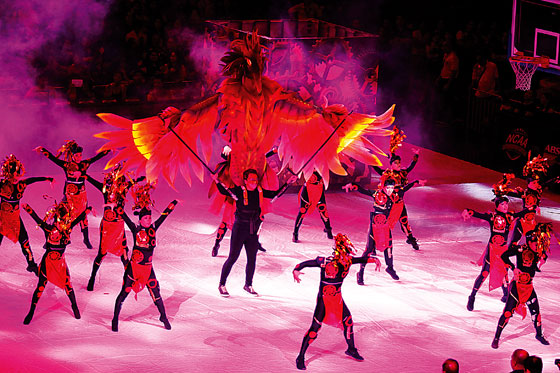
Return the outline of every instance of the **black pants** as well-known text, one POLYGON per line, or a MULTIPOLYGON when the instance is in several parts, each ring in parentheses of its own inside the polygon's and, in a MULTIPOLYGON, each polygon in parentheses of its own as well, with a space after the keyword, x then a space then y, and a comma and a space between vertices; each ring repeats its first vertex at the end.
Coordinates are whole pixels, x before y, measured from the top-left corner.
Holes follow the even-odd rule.
POLYGON ((239 257, 239 256, 244 245, 247 257, 246 272, 246 277, 245 284, 251 287, 256 265, 256 258, 259 245, 257 231, 258 233, 258 227, 253 229, 253 234, 251 231, 250 223, 248 222, 235 220, 231 233, 230 248, 229 255, 222 268, 220 280, 220 285, 225 285, 228 277, 233 266, 239 257))
MULTIPOLYGON (((305 335, 302 344, 299 355, 303 357, 310 343, 315 340, 324 320, 326 311, 324 302, 322 297, 319 295, 313 316, 313 320, 311 326, 305 335)), ((351 314, 343 300, 342 322, 344 333, 344 337, 347 343, 349 350, 354 350, 355 348, 353 332, 353 323, 351 314)))
MULTIPOLYGON (((34 263, 34 259, 32 251, 30 247, 28 234, 20 216, 20 228, 19 232, 18 241, 21 247, 22 252, 28 264, 34 263)), ((4 236, 0 234, 0 244, 2 243, 4 236)))
MULTIPOLYGON (((519 297, 516 284, 516 281, 512 281, 510 290, 506 304, 499 320, 495 336, 496 339, 499 339, 503 330, 513 315, 515 309, 519 303, 519 297)), ((534 288, 526 304, 530 313, 537 335, 542 335, 542 329, 540 309, 538 299, 534 288)))

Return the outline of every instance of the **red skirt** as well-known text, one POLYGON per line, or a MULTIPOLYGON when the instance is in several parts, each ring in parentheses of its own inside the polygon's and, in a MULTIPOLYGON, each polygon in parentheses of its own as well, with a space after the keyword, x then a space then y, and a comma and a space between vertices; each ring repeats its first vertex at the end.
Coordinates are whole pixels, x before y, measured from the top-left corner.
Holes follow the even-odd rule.
POLYGON ((385 251, 389 247, 390 243, 390 228, 388 224, 384 215, 376 215, 373 220, 372 225, 372 230, 373 238, 375 242, 376 250, 381 251, 385 251))
POLYGON ((515 283, 517 289, 518 297, 519 302, 515 310, 515 312, 522 316, 523 320, 526 316, 527 312, 525 304, 529 299, 533 291, 533 283, 525 284, 521 283, 517 280, 515 283))
POLYGON ((334 285, 326 285, 323 289, 323 301, 325 305, 325 317, 323 323, 336 327, 341 328, 343 327, 342 323, 343 301, 340 290, 337 290, 334 285))
POLYGON ((67 285, 71 287, 69 271, 65 260, 65 256, 57 251, 51 251, 45 255, 47 255, 45 259, 41 264, 45 265, 44 272, 40 265, 39 270, 40 274, 42 271, 46 276, 48 281, 60 288, 64 290, 67 285))
POLYGON ((5 202, 0 210, 0 234, 6 237, 15 243, 18 241, 20 228, 20 216, 19 209, 13 210, 11 205, 5 202), (9 209, 7 208, 9 205, 9 209), (6 208, 3 207, 6 206, 6 208))
POLYGON ((73 220, 77 217, 86 209, 87 205, 87 197, 86 192, 83 192, 79 194, 66 194, 66 198, 71 208, 71 219, 73 220))
POLYGON ((137 293, 141 291, 145 287, 148 282, 152 269, 152 264, 144 265, 132 262, 131 261, 132 268, 132 272, 134 280, 132 285, 132 289, 137 293))
POLYGON ((489 290, 491 291, 501 286, 503 282, 503 280, 507 274, 507 269, 506 265, 501 258, 502 253, 507 250, 507 245, 498 245, 491 243, 489 245, 490 262, 489 283, 489 290))
POLYGON ((101 241, 100 245, 102 254, 109 252, 117 256, 122 256, 124 252, 124 220, 110 221, 102 220, 101 227, 101 241))

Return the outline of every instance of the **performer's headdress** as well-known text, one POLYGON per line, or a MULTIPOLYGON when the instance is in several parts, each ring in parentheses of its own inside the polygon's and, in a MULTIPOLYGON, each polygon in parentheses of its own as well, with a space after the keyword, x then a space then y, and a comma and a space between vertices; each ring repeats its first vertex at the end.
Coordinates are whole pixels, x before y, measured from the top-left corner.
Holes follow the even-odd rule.
POLYGON ((497 183, 493 185, 493 192, 497 198, 505 195, 508 193, 513 191, 514 190, 508 187, 511 183, 511 182, 515 177, 515 175, 511 173, 504 173, 502 179, 497 183))
POLYGON ((123 166, 121 163, 117 163, 110 171, 104 174, 103 193, 109 192, 109 193, 114 195, 116 200, 123 200, 125 199, 128 187, 127 176, 130 180, 129 174, 123 173, 123 166))
POLYGON ((258 33, 255 32, 247 34, 245 38, 233 40, 230 45, 230 49, 221 59, 222 65, 222 74, 225 76, 230 76, 235 79, 241 79, 246 76, 250 76, 261 75, 264 70, 265 58, 263 54, 263 46, 260 45, 258 33))
POLYGON ((146 215, 151 215, 151 209, 154 204, 153 200, 151 199, 150 192, 153 189, 155 189, 155 184, 147 183, 143 185, 135 184, 131 191, 134 201, 133 209, 135 215, 137 215, 141 218, 146 215))
POLYGON ((496 208, 502 203, 505 202, 509 202, 509 199, 505 196, 499 196, 500 197, 496 197, 494 200, 496 208))
POLYGON ((392 153, 390 157, 390 164, 391 164, 398 160, 399 161, 401 161, 402 160, 400 156, 396 154, 392 153))
POLYGON ((335 259, 339 258, 342 254, 346 255, 350 255, 355 254, 355 249, 352 243, 347 236, 339 232, 335 237, 334 256, 335 259))
POLYGON ((527 178, 528 182, 535 180, 539 181, 543 177, 546 175, 549 166, 547 162, 547 158, 545 158, 540 155, 534 157, 527 162, 523 169, 523 175, 527 178))
POLYGON ((63 156, 63 159, 67 161, 71 161, 72 156, 77 153, 81 153, 83 152, 83 148, 78 145, 75 140, 68 140, 62 147, 58 149, 56 156, 58 158, 60 158, 60 156, 63 156))
POLYGON ((13 179, 23 176, 25 172, 25 168, 21 161, 19 161, 12 153, 5 158, 1 168, 2 177, 9 179, 13 179))
POLYGON ((390 148, 391 158, 390 163, 394 163, 393 157, 398 157, 399 161, 401 157, 399 157, 394 154, 398 148, 402 145, 402 143, 407 136, 405 134, 404 136, 404 131, 403 131, 396 126, 394 126, 391 135, 390 144, 390 148))
POLYGON ((550 239, 552 232, 552 223, 538 223, 534 230, 527 232, 526 237, 526 242, 537 242, 537 251, 540 257, 544 252, 547 257, 550 252, 550 239))
POLYGON ((57 221, 60 229, 64 231, 68 231, 71 227, 72 219, 71 211, 72 207, 70 205, 67 201, 62 201, 58 204, 55 199, 55 204, 47 211, 43 220, 48 222, 51 218, 54 225, 57 221))

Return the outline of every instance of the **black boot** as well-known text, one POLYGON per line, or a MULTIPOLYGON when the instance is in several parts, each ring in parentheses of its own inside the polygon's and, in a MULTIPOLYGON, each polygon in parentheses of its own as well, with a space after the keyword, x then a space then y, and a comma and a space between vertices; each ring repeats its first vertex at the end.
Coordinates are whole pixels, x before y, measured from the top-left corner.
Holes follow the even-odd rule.
POLYGON ((419 250, 419 246, 417 242, 417 239, 411 234, 410 233, 407 237, 406 243, 410 244, 413 248, 415 250, 419 250))
POLYGON ((355 348, 348 348, 345 352, 345 354, 359 361, 363 361, 365 359, 357 352, 359 351, 355 348))
POLYGON ((266 250, 259 241, 259 244, 258 251, 265 252, 266 252, 266 250))
POLYGON ((87 289, 89 291, 93 291, 94 289, 95 280, 100 264, 97 263, 97 261, 94 261, 90 278, 88 282, 87 289))
POLYGON ((217 239, 215 243, 215 244, 212 249, 211 255, 212 257, 216 257, 218 254, 219 249, 220 245, 220 243, 217 239))
POLYGON ((550 345, 550 342, 543 336, 542 329, 542 325, 541 327, 540 325, 536 327, 536 334, 535 338, 541 343, 544 345, 550 345))
POLYGON ((503 295, 501 299, 501 302, 506 303, 506 302, 508 298, 508 290, 506 286, 502 285, 501 288, 502 286, 503 295))
POLYGON ((364 285, 364 271, 363 271, 360 269, 357 273, 357 284, 360 285, 364 285))
POLYGON ((111 330, 114 332, 118 332, 118 318, 114 318, 112 319, 112 323, 111 330))
POLYGON ((171 325, 168 320, 166 316, 165 308, 163 302, 164 301, 160 298, 155 302, 156 308, 157 306, 159 313, 160 311, 160 316, 159 320, 164 324, 165 329, 170 330, 171 330, 171 325))
POLYGON ((292 242, 297 243, 299 242, 298 237, 298 232, 294 231, 293 234, 292 242))
POLYGON ((89 230, 87 227, 82 229, 83 237, 83 242, 87 248, 88 249, 93 249, 93 247, 89 239, 89 230))
POLYGON ((504 316, 502 315, 499 320, 498 323, 498 324, 493 341, 492 342, 491 346, 493 349, 497 349, 499 346, 499 340, 504 327, 505 327, 504 319, 505 320, 506 320, 504 316), (503 325, 502 327, 499 325, 503 325))
POLYGON ((491 346, 494 349, 498 349, 499 345, 499 338, 494 338, 492 343, 491 346))
POLYGON ((393 267, 391 266, 386 268, 386 272, 395 280, 399 280, 400 279, 393 267))
POLYGON ((474 308, 475 296, 476 295, 472 294, 468 297, 467 310, 469 311, 473 311, 474 308))
POLYGON ((35 305, 32 305, 30 309, 23 322, 24 325, 29 325, 34 315, 35 307, 35 305))
POLYGON ((332 230, 333 229, 329 229, 325 228, 324 231, 327 235, 328 240, 329 239, 333 239, 332 230))
POLYGON ((88 280, 87 291, 92 291, 94 290, 95 278, 96 277, 90 277, 89 282, 88 280))
POLYGON ((304 357, 303 355, 298 355, 298 357, 296 359, 296 366, 298 370, 306 370, 305 362, 304 357))
POLYGON ((112 320, 112 326, 111 328, 113 332, 118 332, 118 320, 119 316, 122 306, 122 304, 128 295, 128 292, 127 294, 123 288, 119 294, 115 302, 114 315, 113 319, 112 320))
POLYGON ((28 265, 26 269, 28 272, 32 272, 33 273, 37 276, 38 276, 38 268, 37 264, 33 261, 30 261, 29 263, 28 261, 28 265))
POLYGON ((68 294, 68 296, 71 302, 73 312, 76 319, 80 319, 81 317, 76 300, 75 295, 73 290, 69 290, 71 291, 68 294))

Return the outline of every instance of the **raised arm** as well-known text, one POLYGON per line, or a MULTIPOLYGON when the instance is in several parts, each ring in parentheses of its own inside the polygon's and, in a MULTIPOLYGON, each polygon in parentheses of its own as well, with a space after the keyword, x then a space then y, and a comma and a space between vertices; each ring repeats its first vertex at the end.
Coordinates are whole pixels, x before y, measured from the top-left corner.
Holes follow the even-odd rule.
POLYGON ((372 197, 374 193, 375 192, 364 188, 358 184, 352 184, 353 188, 356 187, 355 191, 356 190, 360 193, 372 197))
POLYGON ((411 162, 411 163, 407 169, 406 167, 406 172, 409 173, 413 170, 416 165, 419 158, 419 157, 418 153, 415 153, 411 162))
POLYGON ((488 213, 480 213, 474 210, 470 209, 466 208, 468 209, 465 209, 470 216, 484 220, 490 222, 491 220, 492 214, 488 213))
POLYGON ((531 212, 535 212, 536 208, 537 207, 532 207, 534 208, 526 208, 518 212, 514 213, 513 214, 514 218, 519 218, 525 216, 526 214, 531 212))
POLYGON ((34 150, 43 155, 57 165, 62 168, 64 168, 66 162, 60 159, 55 156, 45 148, 41 146, 38 147, 34 150))
POLYGON ((215 181, 218 190, 221 194, 226 196, 231 197, 235 200, 237 200, 240 198, 242 198, 241 193, 241 189, 238 187, 230 188, 226 188, 220 181, 216 179, 215 181))
POLYGON ((122 216, 123 219, 126 224, 130 230, 130 231, 134 232, 136 228, 136 226, 132 220, 129 217, 126 213, 126 212, 123 211, 122 216))
POLYGON ((27 203, 26 203, 21 206, 24 208, 24 209, 33 219, 41 228, 41 229, 45 230, 47 225, 36 213, 27 203))
POLYGON ((85 160, 84 162, 89 163, 90 165, 99 160, 105 156, 110 153, 110 150, 106 150, 98 153, 93 157, 85 160))
POLYGON ((407 184, 401 188, 400 187, 400 191, 403 195, 405 193, 412 188, 415 184, 419 184, 419 183, 418 179, 407 184))
POLYGON ((300 276, 300 272, 303 268, 310 267, 320 267, 323 262, 324 264, 325 258, 323 257, 317 257, 316 259, 312 260, 308 260, 300 263, 295 266, 292 272, 293 276, 295 282, 299 283, 301 281, 300 276))
POLYGON ((103 183, 95 179, 88 174, 86 174, 86 180, 90 182, 95 188, 102 192, 103 192, 103 183))
POLYGON ((71 224, 71 228, 72 228, 76 225, 82 220, 85 219, 86 215, 90 212, 92 208, 89 205, 84 211, 73 220, 71 224))
POLYGON ((371 168, 380 175, 382 175, 383 174, 385 170, 382 169, 378 166, 371 166, 371 168))
POLYGON ((156 231, 159 227, 168 216, 174 209, 178 202, 177 200, 173 200, 162 213, 160 217, 155 221, 154 226, 154 227, 156 231))
POLYGON ((44 181, 48 181, 53 182, 55 178, 51 177, 31 177, 23 180, 23 182, 27 185, 29 185, 38 182, 44 181))

